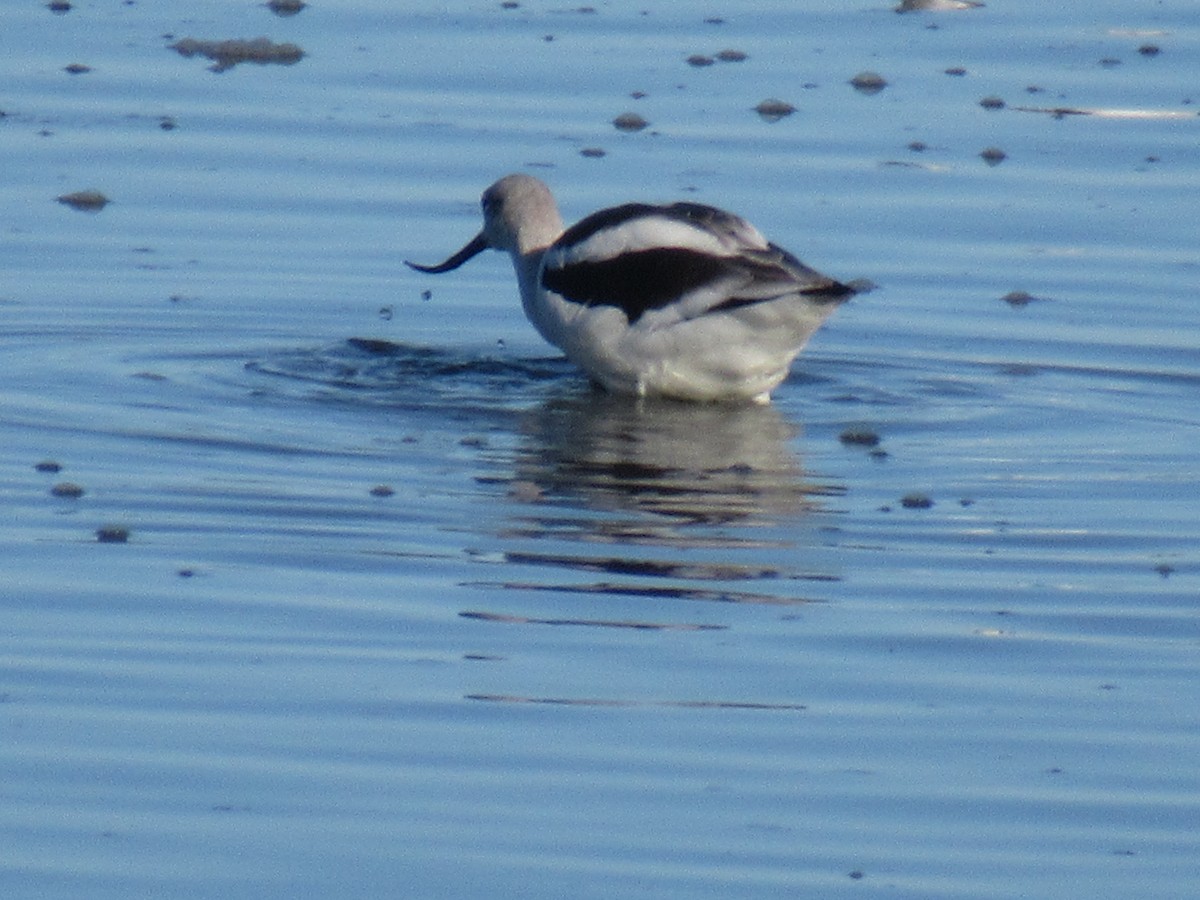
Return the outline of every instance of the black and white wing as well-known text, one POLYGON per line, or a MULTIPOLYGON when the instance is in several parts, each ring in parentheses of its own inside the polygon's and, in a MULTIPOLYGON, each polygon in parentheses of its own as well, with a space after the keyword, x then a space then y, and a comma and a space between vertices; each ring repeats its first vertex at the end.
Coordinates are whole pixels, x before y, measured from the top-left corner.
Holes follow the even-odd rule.
POLYGON ((689 319, 800 293, 817 302, 840 302, 854 290, 804 265, 796 257, 768 241, 745 219, 712 207, 687 202, 666 206, 630 204, 596 212, 567 230, 543 255, 541 286, 569 301, 589 306, 612 306, 622 310, 632 325, 649 312, 670 310, 669 320, 689 319))

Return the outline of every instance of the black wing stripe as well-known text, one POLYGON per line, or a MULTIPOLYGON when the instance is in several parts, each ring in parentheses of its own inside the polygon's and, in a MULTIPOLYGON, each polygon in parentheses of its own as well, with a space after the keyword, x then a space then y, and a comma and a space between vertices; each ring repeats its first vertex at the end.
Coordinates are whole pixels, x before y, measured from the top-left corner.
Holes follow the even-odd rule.
POLYGON ((621 308, 632 325, 647 311, 662 308, 686 294, 728 273, 730 264, 727 259, 684 248, 657 248, 623 254, 606 260, 575 262, 561 268, 546 268, 542 274, 542 286, 572 301, 586 305, 606 305, 621 308))

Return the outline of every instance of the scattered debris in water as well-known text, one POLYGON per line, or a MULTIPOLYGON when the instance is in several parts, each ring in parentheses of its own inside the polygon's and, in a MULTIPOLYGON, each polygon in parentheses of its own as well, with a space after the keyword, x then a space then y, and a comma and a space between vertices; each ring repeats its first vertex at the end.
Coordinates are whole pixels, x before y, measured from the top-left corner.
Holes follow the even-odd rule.
POLYGON ((895 12, 902 13, 917 11, 954 11, 978 8, 985 6, 983 2, 976 0, 904 0, 895 8, 895 12))
POLYGON ((876 447, 880 442, 880 437, 876 431, 865 426, 852 426, 842 431, 838 440, 843 444, 849 446, 876 447))
POLYGON ((1196 113, 1174 110, 1061 107, 1047 107, 1017 106, 1011 108, 1015 111, 1046 114, 1058 119, 1074 116, 1091 116, 1114 119, 1173 119, 1196 118, 1196 113))
POLYGON ((76 75, 89 73, 93 70, 90 66, 79 63, 71 63, 64 67, 64 71, 69 74, 76 75))
POLYGON ((1007 155, 1002 149, 995 147, 988 147, 981 151, 979 155, 989 166, 994 166, 998 165, 1006 159, 1007 155))
POLYGON ((854 89, 863 94, 872 95, 879 93, 889 84, 880 74, 869 70, 860 72, 851 78, 849 82, 854 89))
POLYGON ((73 482, 61 482, 54 485, 50 490, 51 495, 57 497, 71 499, 78 499, 86 493, 83 487, 73 482))
POLYGON ((1005 108, 1007 102, 997 96, 988 96, 983 98, 979 101, 979 105, 983 108, 989 110, 999 110, 1005 108))
POLYGON ((1017 290, 1007 293, 999 299, 1013 307, 1023 307, 1035 302, 1043 302, 1045 298, 1038 297, 1022 290, 1017 290))
POLYGON ((186 58, 198 55, 214 61, 214 65, 209 67, 211 71, 218 73, 226 71, 239 63, 250 62, 262 65, 271 64, 292 65, 300 61, 305 55, 300 47, 291 43, 274 43, 264 36, 250 40, 236 39, 215 41, 186 38, 168 46, 186 58))
POLYGON ((748 59, 748 54, 743 51, 735 49, 723 49, 714 55, 696 54, 687 57, 686 62, 690 65, 697 67, 705 67, 710 66, 717 62, 741 62, 748 59))
POLYGON ((636 132, 645 129, 650 123, 640 115, 632 112, 626 112, 619 115, 611 121, 614 127, 621 131, 630 132, 636 132))
POLYGON ((882 167, 888 167, 917 170, 937 173, 949 171, 949 167, 942 164, 930 163, 908 160, 883 160, 878 164, 882 167))
POLYGON ((270 11, 281 17, 287 17, 296 15, 306 7, 306 3, 301 0, 267 0, 269 1, 265 4, 270 11))
POLYGON ((130 530, 126 527, 118 525, 105 525, 97 529, 95 533, 98 543, 126 543, 130 535, 130 530))
POLYGON ((95 190, 84 190, 59 196, 55 199, 63 204, 82 211, 97 212, 101 210, 111 201, 102 192, 95 190))
POLYGON ((775 98, 769 98, 760 102, 753 110, 767 122, 775 122, 795 112, 795 107, 791 104, 775 98))

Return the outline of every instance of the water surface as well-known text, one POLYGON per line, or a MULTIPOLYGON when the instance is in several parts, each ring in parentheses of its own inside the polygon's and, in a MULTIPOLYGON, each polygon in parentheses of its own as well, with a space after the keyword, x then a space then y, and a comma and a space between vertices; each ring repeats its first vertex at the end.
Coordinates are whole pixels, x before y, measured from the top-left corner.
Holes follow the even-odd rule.
POLYGON ((1200 35, 1190 3, 1101 3, 1072 9, 1016 0, 958 11, 897 14, 886 4, 831 10, 819 3, 519 5, 314 2, 292 17, 245 2, 132 4, 95 0, 58 14, 37 3, 1 13, 5 221, 0 249, 0 484, 8 517, 0 532, 1 889, 10 897, 488 896, 831 897, 1193 896, 1197 889, 1200 487, 1200 324, 1193 198, 1200 164, 1194 66, 1200 35), (506 171, 530 171, 552 184, 567 220, 627 199, 692 199, 735 209, 820 270, 880 286, 838 310, 766 410, 639 403, 600 396, 523 321, 508 262, 494 253, 437 280, 406 271, 402 258, 440 259, 478 230, 478 193, 506 171), (170 44, 259 38, 303 49, 299 61, 213 65, 170 44), (90 213, 55 200, 87 189, 111 201, 90 213), (753 110, 770 97, 796 109, 772 123, 753 110), (847 82, 875 70, 888 86, 866 95, 847 82), (625 111, 651 123, 633 134, 611 125, 625 111), (876 447, 838 440, 848 429, 880 436, 876 447))

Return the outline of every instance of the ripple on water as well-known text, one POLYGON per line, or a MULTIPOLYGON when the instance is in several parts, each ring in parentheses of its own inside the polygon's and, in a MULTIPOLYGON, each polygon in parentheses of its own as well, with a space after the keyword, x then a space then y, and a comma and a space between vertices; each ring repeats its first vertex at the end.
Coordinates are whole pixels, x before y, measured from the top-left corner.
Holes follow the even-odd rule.
POLYGON ((350 339, 344 342, 319 348, 277 350, 245 364, 247 369, 256 373, 292 380, 315 389, 332 389, 356 403, 378 404, 403 409, 508 413, 536 401, 540 394, 569 387, 578 379, 580 388, 585 387, 575 368, 561 358, 519 358, 509 354, 473 354, 469 350, 450 347, 417 346, 376 339, 350 339))

